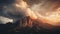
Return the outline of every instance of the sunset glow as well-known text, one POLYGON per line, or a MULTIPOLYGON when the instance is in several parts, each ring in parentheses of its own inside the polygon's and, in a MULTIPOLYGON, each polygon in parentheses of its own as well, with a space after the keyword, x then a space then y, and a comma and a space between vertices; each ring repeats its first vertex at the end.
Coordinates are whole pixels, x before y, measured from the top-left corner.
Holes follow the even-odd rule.
MULTIPOLYGON (((44 23, 48 23, 52 25, 55 25, 60 26, 59 24, 60 20, 60 8, 59 8, 54 11, 51 10, 50 12, 43 9, 44 10, 40 9, 42 7, 39 8, 40 5, 43 5, 41 4, 34 5, 34 6, 29 8, 28 6, 29 6, 26 2, 22 1, 22 2, 15 5, 17 6, 15 7, 22 8, 22 11, 24 9, 25 14, 26 12, 26 16, 29 16, 33 19, 38 19, 42 21, 44 23), (42 10, 44 15, 42 15, 41 11, 42 13, 42 10), (45 13, 45 11, 46 11, 46 12, 45 13)), ((54 6, 54 5, 53 4, 53 6, 54 6)), ((47 10, 48 10, 48 9, 47 8, 47 10)))

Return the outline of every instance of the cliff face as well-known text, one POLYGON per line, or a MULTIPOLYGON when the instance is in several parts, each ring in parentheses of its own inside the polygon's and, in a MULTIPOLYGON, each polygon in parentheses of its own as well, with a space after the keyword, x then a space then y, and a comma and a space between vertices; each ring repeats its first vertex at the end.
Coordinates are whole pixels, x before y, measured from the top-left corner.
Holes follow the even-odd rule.
POLYGON ((34 34, 35 33, 48 32, 46 31, 50 32, 54 31, 52 32, 60 31, 59 27, 56 27, 47 23, 43 23, 43 22, 37 19, 32 19, 28 16, 25 17, 20 19, 15 23, 13 23, 13 24, 9 22, 10 23, 4 24, 0 24, 0 31, 5 32, 11 32, 9 33, 13 32, 26 33, 26 34, 29 33, 29 34, 32 33, 34 34))
POLYGON ((13 29, 13 31, 18 32, 25 32, 25 33, 29 32, 33 33, 31 32, 35 33, 33 32, 40 32, 38 33, 43 32, 48 32, 46 31, 50 32, 54 31, 52 32, 58 31, 60 27, 57 27, 47 23, 43 23, 43 22, 37 19, 32 19, 28 16, 27 16, 23 18, 18 20, 15 24, 16 25, 13 29))
POLYGON ((38 29, 43 28, 48 30, 51 29, 55 28, 56 27, 52 25, 47 23, 43 23, 43 22, 37 19, 32 19, 28 16, 26 17, 25 17, 21 19, 16 22, 17 26, 16 27, 17 29, 29 27, 30 28, 36 27, 38 29))

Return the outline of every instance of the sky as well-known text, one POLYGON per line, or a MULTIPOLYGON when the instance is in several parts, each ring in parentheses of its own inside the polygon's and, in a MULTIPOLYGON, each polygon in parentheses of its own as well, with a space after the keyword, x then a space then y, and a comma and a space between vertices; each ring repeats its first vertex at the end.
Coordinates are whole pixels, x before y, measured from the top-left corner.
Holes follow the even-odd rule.
MULTIPOLYGON (((22 2, 22 0, 0 0, 0 16, 2 16, 10 19, 18 19, 18 18, 21 18, 24 17, 26 15, 26 9, 28 7, 28 8, 31 8, 31 10, 34 10, 39 12, 41 10, 42 12, 41 13, 42 15, 44 15, 44 13, 53 11, 59 7, 60 7, 60 0, 23 0, 24 2, 26 2, 26 5, 24 3, 25 7, 22 4, 20 4, 21 7, 18 8, 18 7, 15 6, 15 4, 18 4, 22 2), (36 8, 37 10, 34 9, 36 8), (44 10, 45 12, 43 12, 44 10), (37 8, 37 7, 39 7, 37 8), (38 10, 38 9, 40 9, 38 10)), ((1 18, 1 17, 0 17, 1 18)), ((3 18, 2 18, 3 19, 3 18)), ((1 20, 1 19, 0 20, 1 20)))

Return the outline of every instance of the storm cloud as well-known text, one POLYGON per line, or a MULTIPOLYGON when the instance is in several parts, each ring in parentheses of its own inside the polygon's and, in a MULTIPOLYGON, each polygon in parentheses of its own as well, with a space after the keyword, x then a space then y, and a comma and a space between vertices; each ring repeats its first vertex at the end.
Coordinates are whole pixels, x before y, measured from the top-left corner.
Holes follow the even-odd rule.
MULTIPOLYGON (((4 17, 11 18, 11 19, 18 19, 18 18, 22 18, 22 17, 26 16, 25 12, 26 13, 26 10, 25 10, 28 7, 28 8, 31 8, 31 10, 33 10, 32 7, 34 7, 35 5, 40 5, 35 8, 41 10, 43 12, 44 11, 46 12, 46 11, 51 11, 51 10, 54 10, 57 9, 58 7, 60 7, 60 0, 0 0, 0 16, 4 16, 4 17), (28 6, 26 6, 27 7, 22 9, 22 7, 18 8, 15 5, 16 2, 18 2, 18 3, 22 1, 26 2, 28 6), (18 2, 18 1, 20 1, 18 2), (40 7, 38 8, 38 7, 40 7), (41 5, 40 4, 41 4, 41 5), (42 10, 41 9, 42 9, 42 10)), ((20 6, 22 6, 21 4, 20 6)), ((2 18, 2 19, 4 19, 2 18)), ((34 10, 35 10, 35 9, 34 10)), ((42 14, 43 14, 43 13, 42 14)))

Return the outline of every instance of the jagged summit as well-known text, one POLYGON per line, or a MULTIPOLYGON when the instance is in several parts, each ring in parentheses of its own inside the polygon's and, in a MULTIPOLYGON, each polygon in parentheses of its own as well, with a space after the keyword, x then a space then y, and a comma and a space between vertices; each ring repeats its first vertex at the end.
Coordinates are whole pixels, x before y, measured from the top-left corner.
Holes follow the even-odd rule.
POLYGON ((43 22, 36 19, 32 20, 34 19, 32 19, 28 16, 25 17, 12 24, 10 22, 6 24, 0 24, 0 31, 4 32, 8 32, 11 33, 12 32, 19 33, 17 32, 22 33, 27 33, 25 34, 30 33, 28 34, 32 33, 35 34, 36 33, 47 32, 48 31, 49 32, 53 32, 51 31, 55 32, 60 30, 58 26, 56 29, 56 27, 51 25, 47 23, 41 23, 43 22))
POLYGON ((32 19, 28 16, 25 17, 21 19, 16 22, 19 29, 19 27, 30 27, 31 28, 35 26, 39 28, 42 27, 40 28, 51 29, 56 27, 52 25, 47 23, 43 23, 43 22, 37 19, 32 19))

